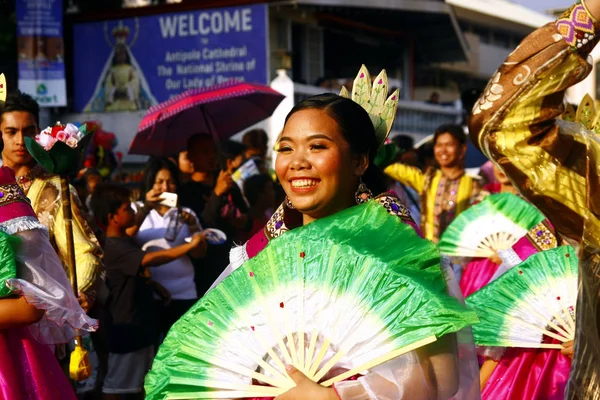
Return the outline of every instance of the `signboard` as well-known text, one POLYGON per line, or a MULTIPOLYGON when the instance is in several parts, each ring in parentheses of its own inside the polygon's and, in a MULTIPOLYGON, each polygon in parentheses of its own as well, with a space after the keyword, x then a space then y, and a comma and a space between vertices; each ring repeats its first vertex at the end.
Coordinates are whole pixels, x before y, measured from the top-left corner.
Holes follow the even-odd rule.
POLYGON ((164 101, 188 89, 209 87, 233 79, 266 84, 268 79, 267 34, 267 5, 261 4, 247 6, 176 13, 127 19, 78 24, 74 25, 74 95, 76 112, 134 111, 147 109, 151 105, 164 101))
POLYGON ((18 60, 18 68, 19 74, 18 85, 20 90, 34 97, 41 107, 66 106, 66 92, 62 18, 63 14, 62 5, 62 0, 16 0, 18 60))

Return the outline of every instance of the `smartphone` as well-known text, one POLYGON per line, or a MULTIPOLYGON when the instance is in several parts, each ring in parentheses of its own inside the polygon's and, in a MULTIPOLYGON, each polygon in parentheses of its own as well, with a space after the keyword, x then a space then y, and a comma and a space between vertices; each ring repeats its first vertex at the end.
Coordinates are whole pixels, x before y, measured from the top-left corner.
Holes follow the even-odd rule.
POLYGON ((165 192, 161 194, 159 198, 162 200, 159 204, 165 206, 170 207, 172 208, 177 207, 178 202, 178 198, 177 194, 169 192, 165 192))

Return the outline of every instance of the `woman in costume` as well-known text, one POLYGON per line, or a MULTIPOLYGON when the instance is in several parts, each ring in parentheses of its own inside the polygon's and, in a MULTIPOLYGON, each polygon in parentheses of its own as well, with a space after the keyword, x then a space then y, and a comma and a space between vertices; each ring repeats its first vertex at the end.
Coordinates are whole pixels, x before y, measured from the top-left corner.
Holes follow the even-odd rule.
MULTIPOLYGON (((512 251, 505 252, 502 256, 511 259, 513 263, 523 261, 531 255, 557 246, 557 239, 554 230, 548 221, 544 221, 530 230, 526 236, 522 238, 512 247, 512 251)), ((499 255, 491 259, 472 259, 465 267, 460 282, 460 286, 463 296, 467 297, 487 284, 496 274, 503 260, 499 255)), ((479 202, 489 195, 497 193, 511 193, 516 194, 516 189, 507 177, 498 167, 494 166, 494 175, 497 182, 485 185, 477 201, 479 202)))
POLYGON ((12 170, 2 166, 0 173, 0 236, 2 283, 5 297, 0 297, 0 400, 30 400, 76 399, 73 390, 51 349, 52 345, 69 342, 79 332, 96 330, 97 322, 86 315, 77 302, 61 264, 49 241, 47 229, 39 223, 26 197, 17 184, 12 170), (16 277, 10 271, 16 261, 16 277))
MULTIPOLYGON (((263 230, 250 239, 245 245, 232 249, 231 263, 213 287, 246 261, 260 253, 270 241, 294 229, 368 201, 378 203, 390 213, 419 231, 407 210, 394 195, 385 192, 385 179, 371 162, 390 129, 383 125, 383 136, 380 130, 374 130, 369 116, 360 105, 344 97, 328 94, 307 99, 294 107, 287 117, 284 128, 276 144, 277 156, 276 169, 277 175, 287 195, 286 200, 276 211, 263 230), (373 192, 382 194, 373 197, 373 192)), ((479 399, 476 361, 473 353, 468 357, 469 345, 460 339, 460 362, 457 353, 454 335, 447 335, 434 344, 410 352, 372 369, 369 373, 356 379, 335 384, 335 389, 325 388, 315 383, 293 368, 288 371, 298 386, 275 399, 359 399, 363 398, 382 399, 479 399)), ((395 113, 395 105, 378 115, 388 115, 389 119, 380 122, 391 127, 395 113)), ((369 72, 361 70, 360 78, 369 72)), ((397 100, 397 92, 389 98, 397 100)))
MULTIPOLYGON (((546 349, 502 348, 481 348, 484 360, 480 373, 480 379, 483 399, 521 399, 525 400, 562 399, 564 394, 571 365, 571 360, 559 351, 546 349)), ((460 284, 463 295, 467 297, 480 289, 509 269, 536 253, 557 247, 557 237, 550 223, 546 220, 533 228, 510 249, 503 251, 492 259, 475 259, 468 263, 462 276, 460 284)), ((484 186, 485 193, 516 193, 516 189, 498 167, 494 165, 494 173, 497 183, 484 186)))
POLYGON ((480 192, 478 181, 465 173, 464 162, 467 146, 467 138, 462 127, 457 125, 441 125, 434 134, 433 145, 434 155, 439 168, 428 168, 424 173, 416 167, 397 163, 387 166, 384 171, 389 176, 395 180, 416 190, 420 195, 421 228, 426 238, 436 243, 454 218, 469 207, 480 192))
POLYGON ((564 93, 568 88, 584 79, 592 69, 586 59, 598 42, 600 35, 600 0, 586 0, 575 4, 554 22, 540 28, 527 37, 499 68, 473 110, 470 127, 473 142, 505 172, 523 196, 533 203, 548 217, 558 233, 579 251, 580 264, 574 363, 568 384, 567 398, 596 399, 600 390, 600 337, 598 316, 600 280, 600 264, 598 256, 600 249, 600 197, 597 193, 600 174, 600 143, 596 132, 598 125, 592 99, 579 106, 583 124, 559 119, 565 110, 564 93))

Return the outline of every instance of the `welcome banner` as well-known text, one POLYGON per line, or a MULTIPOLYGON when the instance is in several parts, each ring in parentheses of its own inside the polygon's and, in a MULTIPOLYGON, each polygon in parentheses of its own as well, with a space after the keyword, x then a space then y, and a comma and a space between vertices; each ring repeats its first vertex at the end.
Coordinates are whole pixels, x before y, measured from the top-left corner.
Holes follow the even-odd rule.
POLYGON ((232 79, 265 84, 268 80, 268 10, 265 4, 247 6, 195 11, 99 22, 75 24, 74 29, 74 95, 76 112, 134 111, 146 109, 152 105, 166 100, 188 89, 209 87, 232 79))

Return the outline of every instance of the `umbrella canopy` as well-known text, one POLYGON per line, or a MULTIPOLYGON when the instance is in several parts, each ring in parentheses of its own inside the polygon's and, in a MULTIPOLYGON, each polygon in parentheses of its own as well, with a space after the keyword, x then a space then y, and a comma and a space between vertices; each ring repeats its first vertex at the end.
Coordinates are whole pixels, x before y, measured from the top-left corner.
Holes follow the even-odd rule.
POLYGON ((274 111, 285 96, 267 86, 255 84, 232 82, 204 89, 195 89, 189 90, 167 101, 154 106, 150 108, 140 123, 137 133, 129 149, 129 154, 137 154, 163 157, 173 155, 185 150, 188 138, 195 134, 209 134, 213 136, 216 142, 223 141, 246 128, 271 116, 274 111))

